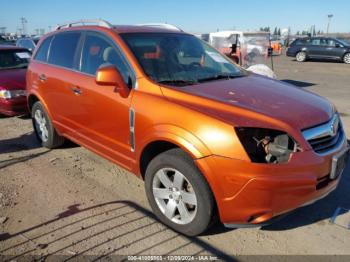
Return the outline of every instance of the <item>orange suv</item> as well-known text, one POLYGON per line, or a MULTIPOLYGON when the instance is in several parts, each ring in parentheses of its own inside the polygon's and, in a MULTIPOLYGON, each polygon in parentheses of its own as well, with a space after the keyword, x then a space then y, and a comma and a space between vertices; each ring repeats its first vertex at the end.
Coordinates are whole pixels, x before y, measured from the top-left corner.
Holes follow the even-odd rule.
POLYGON ((35 131, 43 146, 49 148, 60 147, 66 138, 83 146, 134 173, 144 180, 148 200, 154 212, 163 223, 186 235, 196 235, 205 231, 216 216, 228 227, 258 226, 267 223, 277 216, 320 199, 335 189, 346 164, 348 148, 347 141, 339 115, 333 105, 324 98, 282 82, 248 72, 234 64, 216 50, 195 37, 169 25, 129 26, 114 26, 102 20, 94 21, 88 20, 61 26, 41 39, 35 51, 27 73, 28 102, 35 131), (97 24, 84 25, 88 22, 97 24))

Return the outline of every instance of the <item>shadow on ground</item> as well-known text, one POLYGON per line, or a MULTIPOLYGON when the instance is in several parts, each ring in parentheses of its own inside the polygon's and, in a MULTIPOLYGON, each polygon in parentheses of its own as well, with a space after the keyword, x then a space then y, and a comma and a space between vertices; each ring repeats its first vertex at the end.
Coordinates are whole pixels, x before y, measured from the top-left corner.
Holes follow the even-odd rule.
MULTIPOLYGON (((344 62, 340 60, 326 59, 319 59, 313 58, 311 61, 310 59, 302 63, 321 63, 319 62, 326 63, 332 63, 343 64, 344 62)), ((297 62, 296 58, 295 60, 294 58, 293 61, 297 62)))
POLYGON ((300 81, 288 79, 282 79, 281 81, 288 83, 300 88, 304 88, 316 85, 317 84, 306 82, 300 81))
POLYGON ((197 237, 188 237, 178 234, 157 221, 152 213, 135 203, 127 201, 115 201, 81 209, 79 204, 68 207, 66 211, 57 215, 54 219, 21 231, 13 233, 5 233, 0 236, 0 252, 3 256, 0 260, 7 261, 22 259, 34 255, 35 260, 43 260, 60 257, 60 260, 75 260, 88 255, 90 261, 97 261, 114 258, 127 261, 126 254, 139 255, 210 255, 222 261, 234 261, 235 259, 207 242, 197 237))
POLYGON ((34 132, 29 132, 15 138, 0 140, 0 154, 17 152, 20 151, 29 150, 41 147, 40 143, 39 142, 36 137, 34 132))

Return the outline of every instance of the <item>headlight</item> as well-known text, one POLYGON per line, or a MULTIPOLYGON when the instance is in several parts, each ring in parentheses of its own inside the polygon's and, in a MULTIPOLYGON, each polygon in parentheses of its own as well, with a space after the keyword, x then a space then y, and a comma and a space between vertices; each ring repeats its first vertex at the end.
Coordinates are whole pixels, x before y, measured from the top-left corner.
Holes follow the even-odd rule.
POLYGON ((283 163, 288 162, 291 154, 298 151, 298 146, 294 139, 290 137, 287 133, 281 131, 269 129, 259 128, 254 128, 240 127, 235 129, 237 134, 242 144, 250 158, 252 162, 259 163, 283 163))
POLYGON ((26 96, 26 91, 24 90, 0 90, 0 98, 9 99, 21 96, 26 96))

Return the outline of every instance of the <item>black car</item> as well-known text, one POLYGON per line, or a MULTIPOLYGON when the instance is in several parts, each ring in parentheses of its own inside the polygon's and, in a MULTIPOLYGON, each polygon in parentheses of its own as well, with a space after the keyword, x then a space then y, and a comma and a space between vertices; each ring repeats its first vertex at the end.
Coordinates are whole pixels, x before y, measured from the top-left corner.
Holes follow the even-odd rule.
POLYGON ((35 37, 31 38, 29 37, 25 37, 27 38, 21 38, 16 41, 16 46, 25 48, 33 52, 37 44, 40 39, 39 37, 35 37))
POLYGON ((333 38, 321 37, 309 37, 307 38, 299 38, 292 42, 290 46, 287 51, 287 56, 295 57, 297 61, 302 62, 306 61, 308 59, 319 59, 336 60, 340 60, 345 63, 350 64, 350 44, 344 41, 337 39, 333 38))

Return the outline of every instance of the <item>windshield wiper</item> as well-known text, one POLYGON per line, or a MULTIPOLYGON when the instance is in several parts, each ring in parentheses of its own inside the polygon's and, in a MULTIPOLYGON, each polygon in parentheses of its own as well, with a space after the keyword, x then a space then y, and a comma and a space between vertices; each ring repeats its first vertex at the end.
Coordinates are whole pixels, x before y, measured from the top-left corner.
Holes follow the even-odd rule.
POLYGON ((215 75, 207 78, 198 79, 198 82, 205 82, 217 80, 223 79, 227 79, 227 80, 240 77, 243 77, 243 75, 226 74, 217 74, 219 75, 215 75))
POLYGON ((181 85, 185 86, 186 85, 193 85, 197 82, 196 81, 190 80, 183 80, 177 79, 179 80, 166 80, 158 81, 158 83, 163 84, 168 84, 181 85))

